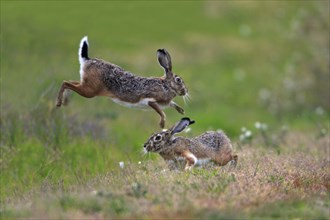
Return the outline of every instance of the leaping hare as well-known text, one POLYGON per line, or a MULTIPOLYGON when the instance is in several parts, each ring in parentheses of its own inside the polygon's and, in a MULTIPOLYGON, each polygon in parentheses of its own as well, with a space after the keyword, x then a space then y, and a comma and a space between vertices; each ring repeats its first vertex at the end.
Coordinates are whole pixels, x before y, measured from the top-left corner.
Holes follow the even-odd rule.
POLYGON ((97 58, 88 58, 88 43, 87 36, 81 40, 80 47, 78 52, 80 65, 80 81, 63 81, 58 94, 56 105, 58 107, 66 103, 66 98, 63 98, 63 94, 66 89, 73 90, 83 97, 90 98, 97 96, 105 96, 109 97, 115 102, 129 107, 152 108, 160 115, 160 126, 162 129, 165 125, 166 116, 162 109, 169 106, 175 108, 179 113, 184 114, 184 110, 172 100, 177 96, 188 96, 188 91, 182 79, 172 72, 172 64, 170 54, 164 49, 157 50, 157 54, 159 63, 166 73, 161 77, 143 77, 137 76, 127 71, 116 65, 97 58))
POLYGON ((208 131, 194 138, 174 137, 175 134, 181 132, 188 126, 195 123, 188 118, 183 118, 169 129, 152 135, 144 145, 144 150, 147 152, 154 152, 159 153, 168 164, 170 168, 176 168, 178 163, 182 158, 186 160, 185 170, 189 170, 197 163, 202 160, 210 160, 221 166, 226 165, 229 161, 233 161, 235 166, 237 164, 238 156, 233 154, 231 142, 227 136, 221 131, 208 131))

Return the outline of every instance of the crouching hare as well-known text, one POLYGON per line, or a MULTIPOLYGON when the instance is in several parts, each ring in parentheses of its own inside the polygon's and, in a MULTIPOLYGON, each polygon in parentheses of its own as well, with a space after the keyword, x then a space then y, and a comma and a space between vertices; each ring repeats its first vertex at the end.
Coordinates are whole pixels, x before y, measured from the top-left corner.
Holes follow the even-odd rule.
POLYGON ((231 142, 227 136, 221 131, 208 131, 194 138, 174 137, 175 134, 181 132, 188 126, 195 123, 188 118, 183 118, 169 129, 152 135, 144 145, 144 150, 147 152, 154 152, 159 153, 168 164, 170 168, 176 168, 178 163, 182 159, 186 160, 185 170, 189 170, 201 161, 210 160, 219 165, 222 166, 226 165, 229 161, 233 161, 233 163, 236 167, 238 156, 233 154, 231 142))
POLYGON ((188 91, 182 79, 172 72, 172 64, 170 54, 164 49, 158 49, 157 54, 159 63, 164 70, 165 74, 161 77, 143 77, 137 76, 127 71, 116 65, 97 58, 88 58, 88 42, 86 36, 81 41, 78 53, 80 65, 80 81, 63 81, 58 94, 56 105, 58 107, 67 102, 67 98, 64 94, 65 90, 69 89, 74 91, 83 97, 90 98, 97 96, 105 96, 109 97, 115 102, 129 107, 150 108, 154 109, 160 116, 160 126, 162 129, 165 125, 166 116, 162 108, 170 106, 177 110, 179 113, 184 114, 184 110, 172 100, 177 96, 184 96, 184 98, 188 96, 188 91))

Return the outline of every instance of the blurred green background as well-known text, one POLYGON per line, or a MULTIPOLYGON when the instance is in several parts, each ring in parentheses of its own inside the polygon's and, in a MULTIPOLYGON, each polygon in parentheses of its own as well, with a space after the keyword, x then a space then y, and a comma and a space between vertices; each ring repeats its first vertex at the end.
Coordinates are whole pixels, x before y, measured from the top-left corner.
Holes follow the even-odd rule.
MULTIPOLYGON (((163 1, 159 2, 143 1, 1 1, 1 151, 2 184, 12 185, 2 198, 24 190, 47 177, 55 181, 74 182, 107 170, 121 159, 140 160, 142 145, 152 132, 160 130, 158 124, 159 116, 154 112, 122 107, 103 97, 88 99, 72 94, 69 106, 55 109, 56 94, 63 80, 79 80, 78 46, 82 37, 87 35, 89 39, 89 56, 102 58, 138 75, 147 76, 161 76, 163 72, 156 59, 156 49, 167 48, 172 57, 174 72, 183 78, 193 99, 186 106, 178 96, 175 101, 185 108, 186 115, 197 121, 190 135, 196 135, 208 129, 223 129, 233 140, 237 139, 243 126, 252 129, 255 122, 260 121, 272 128, 285 126, 290 129, 309 132, 318 128, 319 124, 314 122, 320 119, 329 124, 329 1, 163 1), (73 172, 76 179, 71 178, 73 172)), ((182 117, 174 109, 166 109, 168 127, 182 117)))

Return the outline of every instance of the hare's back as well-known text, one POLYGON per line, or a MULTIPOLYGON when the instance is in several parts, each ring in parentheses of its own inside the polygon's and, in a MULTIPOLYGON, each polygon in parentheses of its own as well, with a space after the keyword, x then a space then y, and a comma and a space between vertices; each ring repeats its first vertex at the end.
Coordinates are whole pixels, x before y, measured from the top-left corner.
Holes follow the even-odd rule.
POLYGON ((145 88, 150 84, 156 87, 157 83, 159 83, 156 79, 150 80, 144 77, 139 77, 128 71, 126 71, 121 67, 106 61, 99 59, 96 58, 89 60, 88 64, 85 68, 99 72, 99 77, 103 82, 105 86, 118 100, 118 102, 128 102, 135 103, 141 101, 142 98, 149 98, 145 95, 151 92, 145 88))
POLYGON ((84 69, 88 71, 89 72, 97 72, 102 75, 114 75, 118 76, 122 74, 125 70, 119 66, 103 60, 98 58, 94 58, 89 60, 88 60, 85 62, 84 69))
POLYGON ((195 138, 194 139, 199 142, 208 147, 216 149, 219 149, 225 146, 227 146, 231 147, 231 143, 229 139, 225 134, 223 131, 208 131, 195 138))

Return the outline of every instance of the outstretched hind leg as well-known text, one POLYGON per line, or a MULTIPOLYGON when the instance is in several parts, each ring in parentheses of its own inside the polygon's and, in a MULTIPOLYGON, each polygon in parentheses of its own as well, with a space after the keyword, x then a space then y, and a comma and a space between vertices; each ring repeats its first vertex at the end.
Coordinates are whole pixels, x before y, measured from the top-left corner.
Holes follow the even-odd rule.
POLYGON ((76 92, 80 95, 87 98, 91 98, 97 95, 97 91, 92 87, 86 84, 83 84, 79 82, 75 81, 63 81, 63 82, 59 91, 57 99, 56 106, 59 107, 63 104, 64 104, 65 100, 63 100, 63 95, 65 90, 68 89, 72 90, 76 92))
MULTIPOLYGON (((72 93, 71 90, 64 90, 62 104, 63 105, 65 106, 68 105, 69 101, 69 97, 70 97, 72 93)), ((77 85, 81 83, 77 81, 71 81, 69 82, 77 86, 77 85)))
POLYGON ((67 86, 70 85, 78 87, 80 83, 81 82, 75 81, 63 81, 63 82, 58 93, 56 104, 57 107, 60 107, 63 103, 64 105, 67 101, 67 89, 71 86, 67 86))

